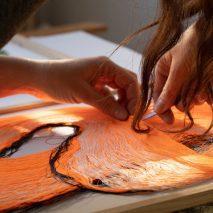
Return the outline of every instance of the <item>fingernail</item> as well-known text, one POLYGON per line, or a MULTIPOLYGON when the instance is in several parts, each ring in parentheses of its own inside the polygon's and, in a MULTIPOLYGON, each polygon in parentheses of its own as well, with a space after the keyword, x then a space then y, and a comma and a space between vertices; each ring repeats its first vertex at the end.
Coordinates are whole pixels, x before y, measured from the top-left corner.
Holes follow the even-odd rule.
POLYGON ((163 113, 164 112, 165 104, 164 103, 161 99, 157 101, 154 107, 154 111, 158 113, 163 113))
POLYGON ((195 98, 196 102, 196 104, 200 105, 204 103, 206 100, 207 98, 203 95, 201 94, 199 95, 195 98))
POLYGON ((176 107, 179 111, 184 112, 184 107, 182 103, 183 102, 179 102, 176 106, 176 107))
POLYGON ((120 120, 126 120, 128 117, 128 113, 124 110, 119 110, 115 111, 115 117, 120 120))

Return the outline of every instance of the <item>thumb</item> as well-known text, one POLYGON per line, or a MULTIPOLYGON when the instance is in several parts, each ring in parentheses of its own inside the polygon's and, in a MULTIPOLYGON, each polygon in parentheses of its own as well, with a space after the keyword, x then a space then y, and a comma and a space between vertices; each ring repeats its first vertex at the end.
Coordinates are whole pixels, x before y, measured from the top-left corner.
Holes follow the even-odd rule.
POLYGON ((127 119, 129 115, 127 111, 124 106, 122 106, 114 99, 112 95, 106 94, 108 95, 103 95, 99 93, 92 87, 88 84, 83 84, 82 87, 82 91, 87 91, 86 93, 84 92, 82 97, 81 98, 83 102, 93 106, 98 109, 107 114, 119 120, 125 120, 127 119))
POLYGON ((176 97, 175 93, 172 93, 172 96, 169 89, 168 91, 168 88, 164 88, 161 94, 157 100, 157 101, 154 107, 154 111, 158 113, 159 115, 166 123, 171 124, 174 122, 174 117, 173 113, 171 109, 171 106, 175 103, 176 97))
POLYGON ((163 88, 155 104, 154 109, 166 123, 173 123, 174 121, 174 116, 171 110, 171 107, 176 104, 175 103, 180 91, 183 81, 179 72, 175 63, 172 63, 171 66, 169 75, 163 88), (178 82, 177 80, 178 78, 178 82))
POLYGON ((177 92, 176 91, 172 91, 172 87, 171 89, 170 86, 165 86, 162 91, 160 95, 155 104, 154 110, 159 114, 161 114, 165 112, 173 106, 175 102, 177 96, 177 92))
POLYGON ((180 75, 184 73, 179 72, 181 68, 177 66, 178 65, 174 62, 172 62, 170 69, 169 75, 163 88, 156 102, 154 109, 158 114, 161 114, 165 112, 171 108, 175 103, 180 91, 181 87, 183 83, 183 76, 185 75, 180 75))

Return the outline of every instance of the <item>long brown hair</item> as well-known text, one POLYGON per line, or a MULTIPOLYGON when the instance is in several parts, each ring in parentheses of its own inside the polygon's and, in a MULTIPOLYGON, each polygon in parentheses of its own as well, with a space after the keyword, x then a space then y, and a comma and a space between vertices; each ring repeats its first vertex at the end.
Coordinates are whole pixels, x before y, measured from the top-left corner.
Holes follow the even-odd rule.
MULTIPOLYGON (((183 104, 185 112, 191 122, 189 124, 185 129, 191 128, 194 122, 189 109, 190 105, 194 98, 200 90, 205 91, 208 95, 209 99, 212 104, 213 96, 213 86, 212 88, 213 77, 212 73, 213 69, 213 0, 161 0, 161 10, 159 19, 149 26, 158 25, 156 33, 148 46, 143 53, 144 56, 141 75, 141 96, 135 112, 132 126, 134 130, 139 132, 148 131, 140 129, 140 121, 150 105, 153 93, 154 75, 154 70, 157 63, 160 58, 178 42, 184 31, 184 23, 185 19, 197 14, 198 18, 195 27, 198 39, 197 44, 196 60, 193 66, 193 73, 190 77, 184 84, 179 98, 183 104), (195 90, 193 90, 193 94, 190 93, 190 99, 188 99, 188 94, 192 82, 195 82, 195 90)), ((127 40, 147 28, 147 26, 132 35, 127 40)), ((212 122, 211 125, 208 130, 212 128, 212 122)))

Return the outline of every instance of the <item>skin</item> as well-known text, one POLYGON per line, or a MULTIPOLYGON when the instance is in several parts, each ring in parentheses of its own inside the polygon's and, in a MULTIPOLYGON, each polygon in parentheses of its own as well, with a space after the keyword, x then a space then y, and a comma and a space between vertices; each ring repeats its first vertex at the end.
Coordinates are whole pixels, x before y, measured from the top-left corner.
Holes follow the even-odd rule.
MULTIPOLYGON (((170 50, 164 54, 158 62, 156 66, 155 73, 155 79, 153 95, 154 103, 154 109, 162 119, 164 121, 170 124, 174 122, 174 116, 171 107, 175 105, 180 111, 184 111, 183 105, 180 99, 177 103, 177 99, 181 93, 181 89, 184 83, 191 74, 192 72, 192 66, 191 66, 196 59, 195 57, 196 49, 196 33, 193 25, 187 29, 178 43, 170 50)), ((208 100, 207 95, 203 93, 199 93, 194 99, 193 103, 191 103, 191 108, 195 104, 201 104, 206 101, 211 105, 211 100, 208 100)), ((191 86, 192 90, 193 90, 193 85, 191 86)), ((190 95, 191 90, 188 94, 190 95)))
POLYGON ((117 65, 105 57, 99 57, 74 60, 57 60, 39 61, 8 57, 0 56, 0 97, 23 93, 33 95, 44 100, 52 101, 62 103, 85 103, 93 106, 116 119, 125 120, 134 112, 134 108, 139 94, 139 90, 136 75, 129 71, 117 65), (114 89, 119 96, 118 101, 113 97, 113 93, 109 86, 114 89))
MULTIPOLYGON (((139 95, 139 89, 136 75, 129 71, 117 65, 105 57, 86 58, 75 60, 56 60, 40 61, 0 56, 0 97, 22 93, 30 94, 44 100, 62 103, 85 103, 93 106, 116 119, 125 120, 134 113, 134 109, 139 95), (113 96, 112 88, 120 98, 117 101, 113 96)), ((181 101, 177 102, 177 98, 181 95, 181 89, 184 83, 191 74, 192 70, 191 65, 195 59, 196 45, 196 34, 193 25, 187 29, 178 43, 173 48, 163 55, 156 65, 153 97, 154 101, 154 109, 162 119, 164 121, 169 124, 174 122, 174 116, 171 107, 175 105, 180 111, 184 111, 183 105, 181 101)), ((210 105, 212 102, 205 93, 198 93, 191 105, 204 103, 206 100, 210 105)))

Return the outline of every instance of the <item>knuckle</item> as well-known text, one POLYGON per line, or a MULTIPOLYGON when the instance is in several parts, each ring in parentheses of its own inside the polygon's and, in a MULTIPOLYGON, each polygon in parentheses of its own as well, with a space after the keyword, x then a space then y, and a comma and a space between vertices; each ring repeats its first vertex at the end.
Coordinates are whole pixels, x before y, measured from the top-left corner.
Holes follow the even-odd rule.
POLYGON ((110 62, 111 61, 108 57, 104 56, 99 56, 98 55, 97 60, 102 63, 105 62, 110 62))
POLYGON ((104 56, 98 56, 97 59, 98 72, 101 73, 106 73, 110 70, 108 69, 112 69, 114 68, 113 63, 108 57, 104 56))
POLYGON ((102 111, 106 112, 110 110, 111 109, 114 102, 114 101, 113 97, 109 96, 105 97, 99 100, 98 103, 99 107, 103 110, 102 111))
POLYGON ((170 64, 166 58, 165 56, 162 56, 157 63, 154 71, 156 75, 157 74, 160 74, 167 75, 169 70, 170 64))
POLYGON ((122 78, 122 81, 127 82, 128 82, 129 86, 135 88, 137 88, 138 84, 138 82, 137 75, 134 73, 130 71, 126 71, 128 72, 122 72, 124 73, 119 75, 121 76, 118 76, 122 78))
POLYGON ((129 71, 129 72, 136 81, 137 81, 137 74, 133 72, 129 71))

